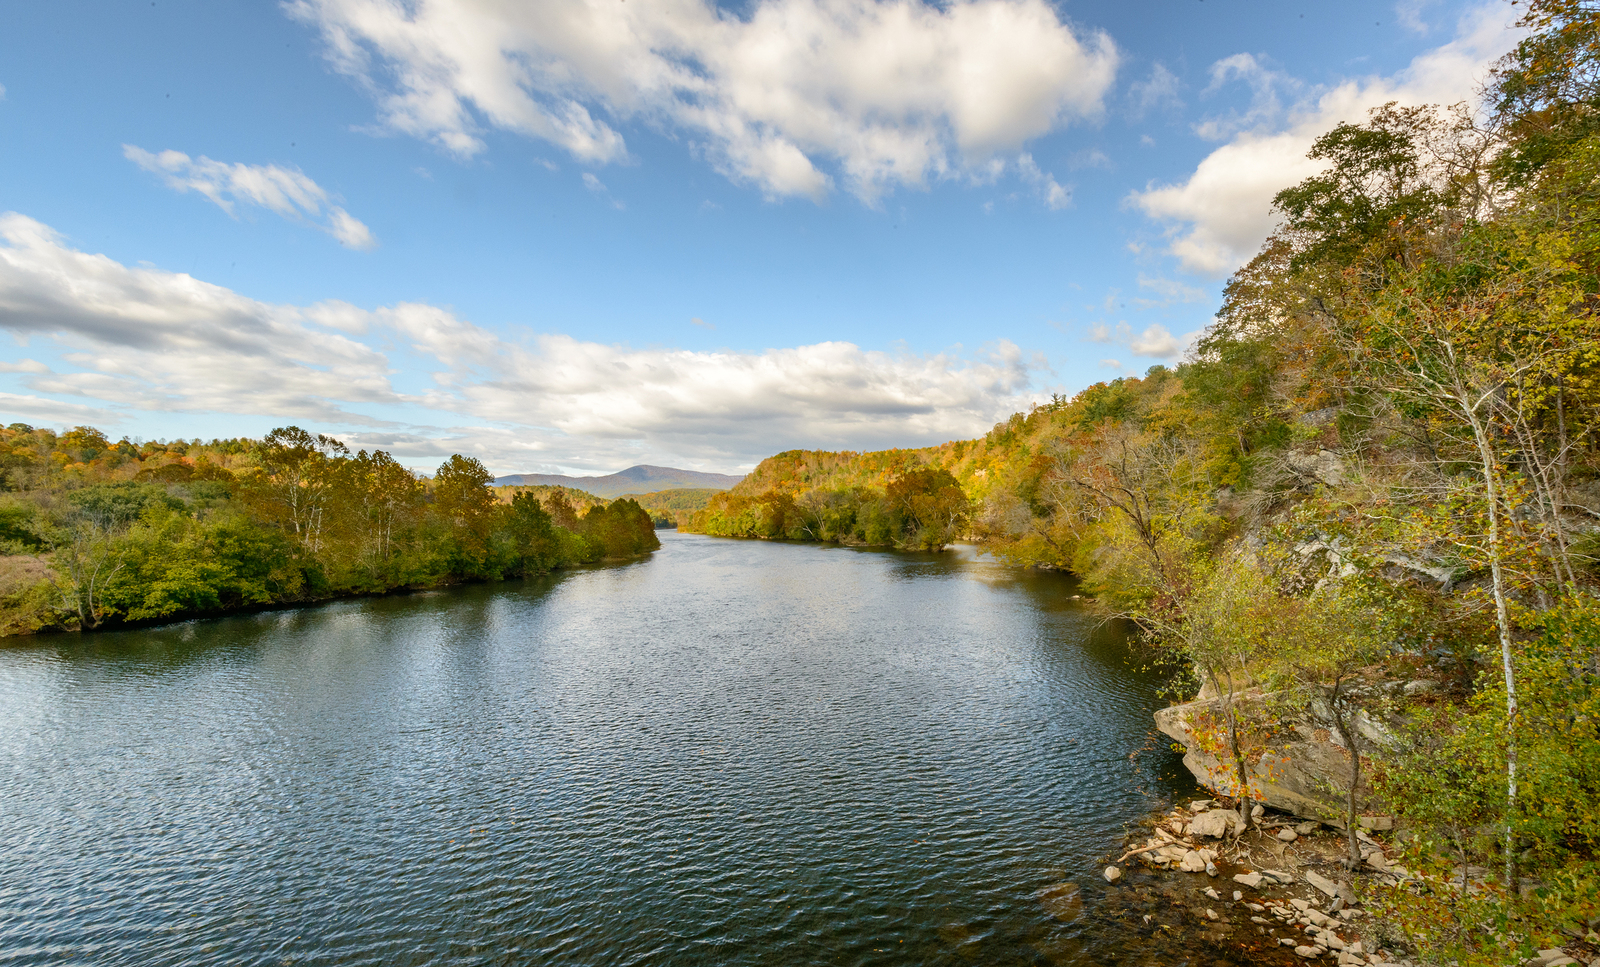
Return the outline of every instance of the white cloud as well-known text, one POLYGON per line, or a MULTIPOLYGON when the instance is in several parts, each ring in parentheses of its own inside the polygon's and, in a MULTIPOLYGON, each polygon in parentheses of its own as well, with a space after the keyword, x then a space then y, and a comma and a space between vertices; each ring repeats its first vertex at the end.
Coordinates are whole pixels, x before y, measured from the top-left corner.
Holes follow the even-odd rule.
POLYGON ((0 373, 44 373, 49 372, 49 368, 44 364, 32 359, 22 359, 15 362, 0 362, 0 373))
POLYGON ((326 230, 345 247, 365 251, 377 247, 377 240, 366 225, 353 217, 341 207, 331 207, 328 212, 328 223, 326 230))
POLYGON ((581 177, 582 182, 589 191, 606 199, 616 210, 625 210, 625 205, 611 195, 606 185, 597 177, 591 173, 585 171, 581 177))
POLYGON ((1139 287, 1154 294, 1155 298, 1135 298, 1131 300, 1141 308, 1163 308, 1180 303, 1191 303, 1204 302, 1209 296, 1205 290, 1187 285, 1175 280, 1146 276, 1140 273, 1138 280, 1139 287))
POLYGON ((1395 5, 1395 14, 1398 21, 1405 29, 1420 35, 1426 35, 1432 29, 1425 19, 1424 14, 1428 7, 1433 6, 1437 0, 1398 0, 1395 5))
POLYGON ((120 416, 111 410, 57 401, 31 395, 23 395, 0 392, 0 413, 4 413, 8 422, 16 422, 18 416, 44 423, 108 426, 120 423, 120 416))
POLYGON ((1202 96, 1210 96, 1233 84, 1242 83, 1253 92, 1247 110, 1224 116, 1207 118, 1195 125, 1195 133, 1208 140, 1224 140, 1243 130, 1251 130, 1278 120, 1283 112, 1280 94, 1296 99, 1303 95, 1304 85, 1287 73, 1270 68, 1253 54, 1240 53, 1218 61, 1210 69, 1211 81, 1202 96))
POLYGON ((196 159, 174 149, 153 153, 126 143, 123 147, 124 156, 147 171, 163 176, 168 186, 179 192, 195 191, 203 195, 230 215, 235 215, 235 204, 242 203, 261 207, 291 220, 313 222, 347 247, 366 251, 376 246, 377 241, 367 226, 330 201, 329 194, 301 171, 274 165, 253 165, 219 162, 203 156, 196 159))
POLYGON ((1112 170, 1115 166, 1110 157, 1098 149, 1089 149, 1072 154, 1068 163, 1069 169, 1076 170, 1098 168, 1108 170, 1112 170))
POLYGON ((64 350, 75 371, 34 373, 26 381, 37 392, 90 397, 108 404, 139 409, 279 413, 301 419, 361 419, 346 404, 393 400, 387 361, 379 353, 347 337, 307 323, 306 314, 292 308, 264 304, 182 274, 124 266, 108 258, 68 249, 53 230, 27 217, 12 213, 0 216, 0 325, 16 336, 48 336, 64 350))
POLYGON ((1174 359, 1182 355, 1200 334, 1201 329, 1176 337, 1165 326, 1153 324, 1136 334, 1125 321, 1120 321, 1113 326, 1103 322, 1091 324, 1085 336, 1086 340, 1095 343, 1121 345, 1134 355, 1165 359, 1174 359))
POLYGON ((757 0, 743 17, 724 12, 709 0, 603 3, 563 0, 511 5, 493 0, 289 0, 290 14, 320 30, 332 64, 374 92, 384 127, 431 141, 461 158, 484 151, 486 131, 497 129, 551 142, 590 165, 618 161, 628 154, 616 124, 634 119, 681 131, 727 177, 754 184, 771 196, 823 196, 837 179, 868 202, 897 185, 920 186, 1008 153, 1071 120, 1097 118, 1115 75, 1119 55, 1107 34, 1072 29, 1045 0, 960 0, 946 5, 907 0, 757 0))
POLYGON ((1315 139, 1341 122, 1361 122, 1372 108, 1392 100, 1407 104, 1450 104, 1472 99, 1490 64, 1513 44, 1518 37, 1508 29, 1509 11, 1501 4, 1477 8, 1464 17, 1455 40, 1422 54, 1394 76, 1357 78, 1318 92, 1285 110, 1276 101, 1286 82, 1246 54, 1227 59, 1213 68, 1214 83, 1243 79, 1255 86, 1256 95, 1250 112, 1242 118, 1216 121, 1200 130, 1231 139, 1208 155, 1184 182, 1151 186, 1130 196, 1130 202, 1151 217, 1170 224, 1169 252, 1189 271, 1213 277, 1224 277, 1253 255, 1275 225, 1270 203, 1277 192, 1319 171, 1319 164, 1304 157, 1315 139))
POLYGON ((1183 343, 1171 334, 1165 327, 1158 324, 1152 324, 1137 337, 1130 340, 1129 347, 1133 354, 1161 358, 1172 358, 1178 356, 1183 348, 1183 343))
POLYGON ((0 100, 4 99, 6 95, 6 89, 4 85, 0 83, 0 100))
POLYGON ((0 407, 62 421, 112 423, 168 411, 261 416, 334 430, 357 446, 383 446, 419 466, 454 451, 474 454, 504 473, 543 465, 612 470, 640 461, 732 468, 789 447, 874 448, 932 443, 975 435, 1029 403, 1032 376, 1044 364, 1004 340, 976 353, 887 353, 838 342, 747 352, 704 352, 598 344, 556 334, 509 340, 434 306, 411 303, 367 309, 335 301, 300 307, 263 303, 179 273, 123 265, 105 256, 79 252, 39 222, 15 213, 0 215, 0 324, 45 359, 52 348, 60 361, 17 360, 8 367, 32 395, 0 397, 0 407))
POLYGON ((1046 206, 1052 210, 1059 210, 1069 207, 1073 201, 1071 188, 1060 185, 1051 174, 1041 170, 1030 154, 1025 153, 1017 159, 1017 168, 1023 180, 1032 186, 1046 206))
POLYGON ((1130 94, 1133 104, 1133 115, 1138 118, 1154 110, 1170 107, 1182 107, 1182 102, 1179 96, 1179 79, 1166 66, 1158 62, 1153 65, 1150 75, 1145 81, 1135 82, 1130 88, 1130 94))

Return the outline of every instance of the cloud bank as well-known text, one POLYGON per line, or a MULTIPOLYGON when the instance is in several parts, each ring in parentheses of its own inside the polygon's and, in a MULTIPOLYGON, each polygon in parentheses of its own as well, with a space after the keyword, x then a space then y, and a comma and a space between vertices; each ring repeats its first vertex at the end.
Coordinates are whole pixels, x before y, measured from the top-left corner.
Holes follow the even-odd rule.
POLYGON ((0 407, 18 416, 114 426, 145 413, 240 414, 332 428, 353 445, 387 448, 417 466, 457 451, 478 456, 500 473, 553 468, 611 470, 639 461, 732 469, 784 448, 875 448, 933 443, 975 435, 1027 404, 1039 362, 1005 341, 977 353, 923 355, 869 351, 844 341, 752 352, 699 352, 606 345, 554 334, 511 340, 432 305, 409 303, 366 309, 337 301, 300 306, 266 304, 180 273, 131 266, 73 249, 54 230, 21 214, 0 214, 0 325, 35 351, 43 344, 59 361, 22 360, 4 367, 30 392, 0 395, 0 407), (427 374, 418 386, 396 385, 401 371, 427 374))
POLYGON ((1405 104, 1450 104, 1473 99, 1491 64, 1518 39, 1507 27, 1513 11, 1499 3, 1472 10, 1462 19, 1456 39, 1416 57, 1408 67, 1391 77, 1370 77, 1347 81, 1332 89, 1311 90, 1244 53, 1219 61, 1212 69, 1212 89, 1231 83, 1246 83, 1253 91, 1251 107, 1240 115, 1205 120, 1195 130, 1204 137, 1227 142, 1207 156, 1187 179, 1178 184, 1152 185, 1129 196, 1133 206, 1170 227, 1169 251, 1187 271, 1215 278, 1225 276, 1252 257, 1276 224, 1270 205, 1277 192, 1316 173, 1321 166, 1305 157, 1316 138, 1342 122, 1362 122, 1370 109, 1393 100, 1405 104), (1292 107, 1283 108, 1283 100, 1292 99, 1292 107))
POLYGON ((488 132, 497 130, 551 142, 587 165, 625 160, 628 151, 616 124, 634 119, 687 138, 721 173, 775 196, 825 196, 837 181, 869 203, 887 189, 968 173, 1067 122, 1098 117, 1114 79, 1119 54, 1107 34, 1074 29, 1044 0, 963 0, 935 5, 917 0, 758 0, 743 19, 704 0, 592 3, 574 0, 511 4, 489 0, 290 0, 290 14, 320 31, 334 68, 358 80, 377 99, 382 127, 433 142, 459 158, 484 152, 488 132))
POLYGON ((328 193, 300 171, 275 165, 253 165, 219 162, 203 156, 196 159, 174 149, 153 153, 133 145, 124 144, 124 156, 145 170, 162 176, 168 186, 179 192, 195 191, 203 195, 231 216, 239 203, 264 208, 290 220, 314 223, 348 248, 367 251, 377 246, 377 241, 367 226, 330 201, 328 193))

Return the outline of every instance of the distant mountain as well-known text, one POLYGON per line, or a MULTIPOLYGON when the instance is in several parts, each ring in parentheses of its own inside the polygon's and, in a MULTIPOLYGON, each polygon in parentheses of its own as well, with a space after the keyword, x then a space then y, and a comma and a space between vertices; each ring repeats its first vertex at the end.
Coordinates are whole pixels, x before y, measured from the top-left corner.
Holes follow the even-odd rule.
POLYGON ((665 490, 686 488, 728 490, 744 477, 644 465, 638 465, 614 474, 602 476, 576 477, 551 474, 513 474, 496 477, 495 485, 550 485, 572 487, 606 499, 626 494, 637 494, 665 490))

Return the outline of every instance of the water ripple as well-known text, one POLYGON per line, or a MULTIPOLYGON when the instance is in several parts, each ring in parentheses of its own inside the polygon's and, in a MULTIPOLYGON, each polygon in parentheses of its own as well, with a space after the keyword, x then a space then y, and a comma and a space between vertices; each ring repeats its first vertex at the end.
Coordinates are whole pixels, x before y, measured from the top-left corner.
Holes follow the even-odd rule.
POLYGON ((1160 793, 1171 756, 1127 757, 1146 742, 1155 682, 1130 669, 1122 642, 1071 604, 1067 578, 1006 570, 971 554, 909 555, 671 536, 651 560, 526 582, 41 643, 0 652, 0 964, 839 964, 844 965, 1114 963, 1117 951, 1074 926, 1055 885, 1076 880, 1092 900, 1095 859, 1146 806, 1140 787, 1160 793))

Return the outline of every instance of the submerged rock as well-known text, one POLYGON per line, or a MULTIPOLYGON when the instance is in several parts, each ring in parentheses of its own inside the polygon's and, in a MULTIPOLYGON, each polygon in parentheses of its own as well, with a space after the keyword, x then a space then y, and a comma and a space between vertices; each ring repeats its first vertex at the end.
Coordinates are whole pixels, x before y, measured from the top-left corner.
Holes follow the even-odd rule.
POLYGON ((1040 905, 1047 914, 1062 922, 1073 922, 1083 913, 1083 902, 1079 886, 1075 883, 1068 881, 1041 888, 1035 895, 1040 905))

